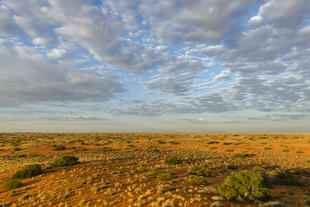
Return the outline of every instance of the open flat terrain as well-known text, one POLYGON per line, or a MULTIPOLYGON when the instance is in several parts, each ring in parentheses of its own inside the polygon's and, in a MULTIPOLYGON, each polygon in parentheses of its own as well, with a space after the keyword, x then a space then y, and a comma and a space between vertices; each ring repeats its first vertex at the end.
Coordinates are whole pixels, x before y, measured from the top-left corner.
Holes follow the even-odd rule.
POLYGON ((0 135, 0 206, 138 206, 225 206, 305 206, 310 205, 310 133, 305 133, 5 133, 0 135), (226 177, 245 170, 269 177, 276 172, 289 172, 295 182, 287 182, 282 178, 268 187, 271 197, 263 201, 258 199, 250 200, 240 198, 229 201, 218 193, 218 186, 222 185, 226 177), (16 188, 4 187, 5 183, 18 171, 28 164, 40 164, 43 172, 34 177, 17 179, 22 185, 16 188), (53 162, 65 155, 79 158, 79 163, 68 166, 58 166, 53 162), (193 170, 196 165, 197 169, 202 166, 208 170, 200 174, 193 170))

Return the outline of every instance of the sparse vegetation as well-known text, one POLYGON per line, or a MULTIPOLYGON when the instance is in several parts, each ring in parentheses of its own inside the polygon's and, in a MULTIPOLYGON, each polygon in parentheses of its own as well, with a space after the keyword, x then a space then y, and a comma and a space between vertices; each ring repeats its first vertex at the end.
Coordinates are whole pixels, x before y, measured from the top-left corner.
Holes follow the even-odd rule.
POLYGON ((276 138, 276 134, 270 133, 261 141, 262 133, 122 133, 6 133, 0 133, 0 160, 1 166, 0 181, 0 206, 7 200, 17 205, 46 206, 63 206, 67 204, 71 206, 79 206, 79 202, 83 199, 82 206, 146 206, 150 205, 159 206, 179 205, 196 207, 216 205, 246 207, 278 205, 287 201, 287 207, 304 206, 310 199, 309 182, 310 154, 308 140, 309 134, 297 136, 289 134, 282 134, 276 138), (30 179, 13 178, 14 173, 22 171, 27 163, 40 163, 44 172, 43 176, 35 176, 30 179), (65 151, 53 150, 58 146, 66 146, 65 151), (14 152, 13 143, 23 150, 14 152), (78 164, 79 159, 84 160, 80 165, 65 167, 71 165, 78 164), (5 186, 8 182, 12 182, 11 187, 5 186), (210 140, 218 143, 206 144, 210 140), (162 141, 167 144, 159 144, 158 141, 162 141), (15 187, 13 182, 20 182, 15 187), (272 149, 264 150, 265 146, 272 149), (285 153, 281 150, 290 150, 285 153), (221 188, 223 193, 218 194, 221 188), (302 150, 302 154, 296 153, 302 150), (260 144, 264 141, 265 145, 260 144))

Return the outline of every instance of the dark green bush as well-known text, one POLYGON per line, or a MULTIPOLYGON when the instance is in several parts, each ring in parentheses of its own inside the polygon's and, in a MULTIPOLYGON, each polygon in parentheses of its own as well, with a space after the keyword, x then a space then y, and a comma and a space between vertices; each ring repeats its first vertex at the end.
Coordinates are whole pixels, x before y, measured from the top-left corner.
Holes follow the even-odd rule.
POLYGON ((61 158, 54 161, 54 165, 57 166, 69 166, 79 164, 78 158, 79 160, 79 158, 72 156, 62 156, 61 158))
POLYGON ((195 166, 191 168, 190 173, 196 175, 200 176, 204 176, 209 177, 214 176, 214 172, 210 169, 209 168, 207 165, 203 165, 201 166, 195 166))
POLYGON ((298 174, 293 171, 287 171, 273 170, 275 171, 270 171, 268 174, 268 179, 271 184, 285 185, 292 186, 300 186, 304 185, 300 180, 300 178, 298 174))
POLYGON ((36 176, 42 174, 43 172, 40 165, 38 164, 31 164, 26 166, 21 170, 17 172, 13 175, 13 178, 28 178, 36 176))
POLYGON ((228 176, 225 180, 223 184, 218 188, 219 193, 223 196, 228 200, 232 200, 236 199, 240 197, 245 200, 249 200, 252 201, 256 199, 260 200, 264 200, 270 198, 270 193, 267 187, 263 176, 258 173, 247 171, 237 172, 234 176, 228 176))
POLYGON ((199 185, 206 185, 211 183, 211 180, 208 178, 203 177, 199 176, 195 176, 191 178, 190 177, 189 181, 194 184, 199 185))
POLYGON ((232 169, 230 170, 238 169, 236 168, 238 167, 233 164, 227 164, 226 167, 228 169, 232 169))
POLYGON ((66 147, 62 145, 56 146, 55 144, 54 149, 54 150, 59 151, 65 150, 66 148, 66 147))
POLYGON ((20 181, 14 180, 9 180, 5 182, 3 186, 6 188, 11 189, 17 188, 22 186, 22 183, 20 181))
POLYGON ((233 156, 233 158, 246 158, 255 156, 255 154, 249 154, 245 153, 247 154, 235 153, 233 156))
POLYGON ((177 156, 174 156, 166 160, 165 161, 166 164, 181 164, 182 163, 182 159, 181 161, 177 156))

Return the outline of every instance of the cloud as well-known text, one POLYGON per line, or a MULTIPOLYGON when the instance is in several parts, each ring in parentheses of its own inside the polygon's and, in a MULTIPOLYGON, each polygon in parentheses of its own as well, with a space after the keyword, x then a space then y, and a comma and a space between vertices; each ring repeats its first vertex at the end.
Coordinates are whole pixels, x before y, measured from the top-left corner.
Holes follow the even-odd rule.
POLYGON ((4 46, 0 46, 0 74, 1 78, 0 87, 1 105, 12 104, 32 103, 52 101, 58 101, 62 102, 67 101, 105 101, 113 97, 115 93, 124 91, 124 89, 115 77, 103 77, 90 73, 80 72, 57 65, 49 62, 41 55, 23 46, 17 46, 10 48, 4 46))
POLYGON ((254 0, 201 0, 187 1, 183 0, 163 1, 146 0, 118 1, 109 0, 99 2, 75 0, 26 1, 2 0, 0 6, 0 105, 14 105, 23 103, 74 102, 104 102, 111 99, 120 104, 109 108, 117 114, 153 115, 172 114, 226 113, 252 110, 277 114, 288 113, 310 113, 310 58, 310 6, 307 0, 272 0, 268 1, 254 0), (123 92, 124 96, 120 98, 115 95, 123 92))

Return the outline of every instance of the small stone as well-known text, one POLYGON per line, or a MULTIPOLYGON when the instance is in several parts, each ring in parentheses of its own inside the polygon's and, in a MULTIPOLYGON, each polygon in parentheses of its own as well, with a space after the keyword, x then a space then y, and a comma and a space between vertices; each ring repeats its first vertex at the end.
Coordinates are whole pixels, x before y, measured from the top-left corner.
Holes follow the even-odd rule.
POLYGON ((110 191, 106 191, 105 193, 104 191, 104 195, 108 196, 112 196, 114 194, 110 191))
POLYGON ((211 207, 222 207, 223 205, 218 201, 213 202, 210 206, 211 207))
POLYGON ((212 196, 211 199, 215 201, 221 201, 226 200, 221 196, 212 196))
POLYGON ((62 195, 58 196, 58 199, 67 199, 68 197, 68 195, 62 195))
POLYGON ((259 207, 284 207, 288 206, 283 202, 279 201, 268 201, 270 202, 266 202, 264 203, 259 205, 259 207))
POLYGON ((98 193, 99 191, 100 190, 96 187, 94 187, 91 189, 94 193, 98 193))
POLYGON ((15 190, 14 190, 10 192, 9 196, 12 197, 10 196, 15 196, 17 194, 15 190))
POLYGON ((122 187, 122 184, 120 183, 115 183, 114 187, 115 186, 117 188, 122 187))
POLYGON ((157 190, 158 193, 163 194, 167 192, 164 188, 159 187, 157 190))

